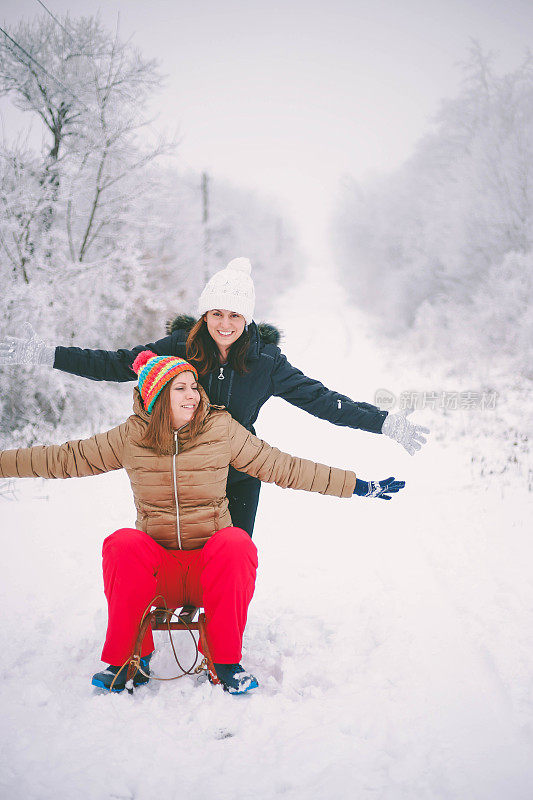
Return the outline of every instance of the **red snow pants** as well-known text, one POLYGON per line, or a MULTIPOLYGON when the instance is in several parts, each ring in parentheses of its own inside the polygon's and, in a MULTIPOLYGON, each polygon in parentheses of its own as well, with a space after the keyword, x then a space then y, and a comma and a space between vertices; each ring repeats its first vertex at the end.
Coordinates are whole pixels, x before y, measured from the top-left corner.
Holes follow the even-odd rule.
MULTIPOLYGON (((103 567, 104 589, 108 604, 108 628, 102 655, 103 662, 113 665, 122 665, 133 650, 141 617, 149 603, 158 595, 162 595, 170 608, 186 605, 203 606, 206 614, 206 631, 212 659, 217 663, 239 663, 242 653, 242 640, 247 618, 248 607, 254 593, 257 564, 257 550, 249 535, 240 528, 228 527, 216 532, 200 550, 168 550, 159 545, 147 533, 131 528, 119 529, 105 539, 103 545, 103 567)), ((151 653, 154 649, 152 632, 149 628, 143 642, 141 656, 151 653)))

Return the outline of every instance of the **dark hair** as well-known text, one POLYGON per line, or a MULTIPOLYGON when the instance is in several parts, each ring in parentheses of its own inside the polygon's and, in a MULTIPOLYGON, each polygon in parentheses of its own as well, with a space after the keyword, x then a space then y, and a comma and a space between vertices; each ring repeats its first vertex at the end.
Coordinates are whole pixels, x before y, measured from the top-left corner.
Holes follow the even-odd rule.
MULTIPOLYGON (((208 330, 205 318, 202 316, 191 329, 186 342, 186 354, 187 360, 194 364, 200 375, 204 375, 219 367, 219 351, 208 330)), ((242 334, 231 346, 228 353, 228 363, 233 369, 241 374, 247 372, 246 359, 250 340, 249 331, 245 328, 242 334)))
MULTIPOLYGON (((163 388, 154 403, 146 430, 142 438, 143 444, 153 450, 159 455, 171 455, 174 451, 174 433, 171 416, 170 387, 173 380, 169 380, 163 388)), ((200 401, 192 419, 188 424, 191 438, 195 437, 198 433, 204 417, 205 409, 204 398, 200 392, 200 401)))

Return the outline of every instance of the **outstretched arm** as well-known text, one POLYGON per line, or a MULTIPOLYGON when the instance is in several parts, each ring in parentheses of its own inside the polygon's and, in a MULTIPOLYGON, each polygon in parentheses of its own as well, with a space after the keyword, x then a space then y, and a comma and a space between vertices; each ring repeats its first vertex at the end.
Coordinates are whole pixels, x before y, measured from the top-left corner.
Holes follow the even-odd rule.
POLYGON ((57 369, 94 380, 104 380, 118 382, 123 382, 138 379, 131 366, 139 352, 148 348, 159 355, 172 355, 185 356, 185 343, 182 332, 177 331, 154 343, 139 345, 131 349, 120 349, 116 351, 97 350, 58 346, 54 347, 45 343, 35 332, 29 323, 24 324, 21 337, 7 336, 0 344, 0 366, 7 366, 19 364, 40 364, 54 367, 57 369))
POLYGON ((406 486, 404 482, 391 477, 381 481, 367 481, 357 478, 353 472, 331 467, 293 456, 272 447, 249 432, 228 414, 229 430, 231 449, 231 463, 233 467, 266 482, 272 482, 283 488, 301 489, 341 497, 349 497, 353 495, 369 498, 377 498, 388 500, 406 486))
POLYGON ((391 414, 368 403, 354 401, 348 397, 325 387, 321 382, 308 377, 291 365, 283 354, 279 351, 272 374, 273 394, 317 417, 337 425, 349 427, 375 433, 383 433, 401 444, 412 456, 426 441, 423 435, 429 433, 428 429, 412 423, 405 419, 405 414, 391 414))
POLYGON ((341 497, 351 497, 356 487, 356 476, 353 472, 328 466, 292 456, 273 447, 252 434, 227 414, 229 427, 229 435, 231 451, 231 465, 236 469, 258 478, 263 481, 277 484, 279 487, 306 490, 341 497))
POLYGON ((84 440, 71 441, 61 445, 41 446, 11 450, 0 451, 0 478, 17 477, 67 478, 91 476, 122 468, 126 426, 126 422, 118 427, 84 440))
POLYGON ((361 429, 369 432, 380 433, 387 412, 365 402, 357 402, 344 395, 329 389, 320 382, 305 375, 298 369, 290 364, 284 354, 279 351, 272 374, 273 394, 282 398, 293 405, 317 417, 338 425, 361 429))

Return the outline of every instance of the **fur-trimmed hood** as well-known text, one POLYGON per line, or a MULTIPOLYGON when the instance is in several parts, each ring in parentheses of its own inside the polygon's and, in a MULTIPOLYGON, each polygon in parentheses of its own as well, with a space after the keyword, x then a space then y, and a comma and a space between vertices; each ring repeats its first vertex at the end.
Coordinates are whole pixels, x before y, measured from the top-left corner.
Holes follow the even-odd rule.
MULTIPOLYGON (((258 323, 252 322, 250 326, 252 337, 255 329, 258 336, 265 345, 271 344, 278 346, 281 339, 282 333, 278 328, 271 324, 262 322, 258 323)), ((169 335, 176 331, 184 331, 188 334, 197 321, 193 316, 185 314, 179 314, 173 319, 168 321, 166 325, 166 332, 169 335)))

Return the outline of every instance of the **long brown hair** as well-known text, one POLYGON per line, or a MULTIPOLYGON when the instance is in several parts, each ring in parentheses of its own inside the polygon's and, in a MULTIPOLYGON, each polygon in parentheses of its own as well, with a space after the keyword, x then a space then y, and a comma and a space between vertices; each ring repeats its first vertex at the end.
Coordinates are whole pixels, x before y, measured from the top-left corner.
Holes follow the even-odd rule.
MULTIPOLYGON (((171 415, 170 393, 171 379, 163 388, 153 405, 148 425, 142 439, 143 444, 147 447, 154 450, 158 455, 169 455, 174 453, 174 432, 171 415)), ((201 426, 205 413, 204 397, 200 391, 200 401, 192 419, 188 424, 191 438, 197 435, 201 426)))
MULTIPOLYGON (((219 351, 208 330, 206 322, 203 315, 192 328, 186 342, 186 354, 187 360, 194 364, 200 375, 204 375, 216 369, 219 365, 219 351)), ((249 331, 245 329, 241 335, 231 346, 228 353, 228 363, 233 369, 241 374, 247 372, 246 360, 250 339, 249 331)))

